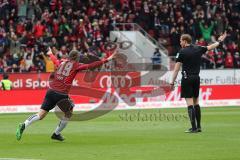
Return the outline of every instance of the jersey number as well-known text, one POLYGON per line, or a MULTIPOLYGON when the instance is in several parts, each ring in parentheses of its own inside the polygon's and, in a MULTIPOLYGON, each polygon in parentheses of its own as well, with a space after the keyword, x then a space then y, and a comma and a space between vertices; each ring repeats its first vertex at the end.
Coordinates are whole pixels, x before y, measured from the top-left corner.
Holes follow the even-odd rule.
POLYGON ((65 62, 61 63, 59 68, 57 72, 57 74, 60 74, 65 76, 69 76, 71 70, 73 66, 73 63, 71 62, 65 62))

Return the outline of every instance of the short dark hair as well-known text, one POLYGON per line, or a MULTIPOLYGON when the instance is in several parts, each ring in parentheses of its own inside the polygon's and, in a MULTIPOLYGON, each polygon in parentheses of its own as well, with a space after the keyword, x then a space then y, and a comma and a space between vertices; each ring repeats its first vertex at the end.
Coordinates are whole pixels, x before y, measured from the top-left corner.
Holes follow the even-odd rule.
POLYGON ((79 52, 77 50, 73 50, 71 51, 70 51, 69 55, 69 59, 72 60, 77 60, 79 57, 79 52))
POLYGON ((192 38, 191 35, 187 34, 182 34, 181 37, 182 40, 184 40, 189 44, 193 43, 192 42, 192 38))

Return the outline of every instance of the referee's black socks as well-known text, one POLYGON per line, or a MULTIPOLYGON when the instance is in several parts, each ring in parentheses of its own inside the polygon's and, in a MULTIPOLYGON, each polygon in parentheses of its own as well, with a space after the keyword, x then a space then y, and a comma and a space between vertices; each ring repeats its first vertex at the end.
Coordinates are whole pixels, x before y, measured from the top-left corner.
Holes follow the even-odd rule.
POLYGON ((193 105, 189 105, 191 106, 188 106, 188 113, 189 117, 192 127, 193 130, 196 130, 196 123, 195 119, 196 119, 195 111, 193 105))
POLYGON ((197 128, 201 128, 201 110, 199 104, 198 104, 194 106, 196 118, 197 124, 197 128))

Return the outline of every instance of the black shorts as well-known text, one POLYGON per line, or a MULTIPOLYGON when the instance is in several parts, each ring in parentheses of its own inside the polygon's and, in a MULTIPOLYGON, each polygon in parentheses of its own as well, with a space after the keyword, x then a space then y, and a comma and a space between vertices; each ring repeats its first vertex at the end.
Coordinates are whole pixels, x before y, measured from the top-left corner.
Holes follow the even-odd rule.
POLYGON ((190 75, 186 78, 182 78, 181 85, 181 98, 198 98, 199 94, 200 84, 200 77, 197 75, 190 75))
MULTIPOLYGON (((69 96, 67 94, 63 94, 50 89, 49 89, 46 94, 43 102, 41 106, 41 110, 42 109, 46 111, 49 111, 54 108, 57 104, 57 103, 62 101, 63 100, 70 100, 69 96)), ((69 107, 74 107, 73 102, 72 104, 71 102, 72 106, 69 107)))

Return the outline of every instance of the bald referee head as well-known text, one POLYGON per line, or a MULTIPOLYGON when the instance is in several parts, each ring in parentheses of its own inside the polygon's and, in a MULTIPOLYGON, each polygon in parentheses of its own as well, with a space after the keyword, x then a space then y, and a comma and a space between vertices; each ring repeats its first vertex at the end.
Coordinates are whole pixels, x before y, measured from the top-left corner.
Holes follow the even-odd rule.
POLYGON ((199 74, 200 72, 201 58, 203 54, 205 54, 206 51, 211 50, 217 47, 223 42, 226 37, 226 33, 223 33, 218 39, 218 41, 208 46, 200 46, 192 44, 192 38, 189 34, 185 34, 181 35, 180 42, 181 47, 182 47, 176 56, 176 62, 172 77, 172 79, 170 83, 172 90, 174 89, 174 84, 176 80, 178 73, 181 67, 182 69, 181 92, 181 97, 185 99, 188 106, 188 111, 189 117, 191 124, 191 128, 188 130, 184 132, 189 133, 194 133, 201 132, 201 111, 200 109, 198 95, 199 97, 200 79, 199 74))

